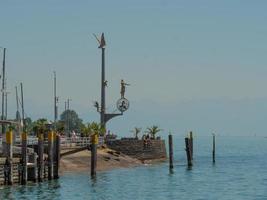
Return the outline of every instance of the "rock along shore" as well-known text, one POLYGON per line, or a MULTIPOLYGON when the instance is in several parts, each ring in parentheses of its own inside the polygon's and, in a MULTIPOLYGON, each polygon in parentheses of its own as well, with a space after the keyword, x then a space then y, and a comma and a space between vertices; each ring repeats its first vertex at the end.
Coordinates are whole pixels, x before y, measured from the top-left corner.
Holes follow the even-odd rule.
MULTIPOLYGON (((139 160, 128 156, 116 151, 112 150, 108 148, 99 148, 97 154, 97 171, 105 171, 120 168, 125 168, 139 166, 143 163, 139 160)), ((62 157, 60 163, 60 172, 61 174, 65 172, 83 172, 87 171, 90 172, 90 165, 91 155, 90 151, 86 150, 79 152, 69 155, 62 157)))

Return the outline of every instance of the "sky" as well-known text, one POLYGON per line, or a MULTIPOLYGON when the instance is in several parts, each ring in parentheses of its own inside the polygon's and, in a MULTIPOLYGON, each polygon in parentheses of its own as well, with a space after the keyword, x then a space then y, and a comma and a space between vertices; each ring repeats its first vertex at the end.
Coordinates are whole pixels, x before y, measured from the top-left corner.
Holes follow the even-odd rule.
MULTIPOLYGON (((122 79, 131 84, 126 90, 125 96, 130 102, 130 107, 123 116, 112 119, 107 125, 108 129, 121 136, 130 135, 129 131, 135 127, 142 127, 144 131, 148 126, 157 125, 163 129, 162 136, 170 131, 174 134, 185 135, 191 130, 200 135, 209 135, 213 132, 223 135, 267 135, 267 94, 266 90, 267 80, 267 25, 267 2, 263 0, 252 1, 244 0, 194 0, 134 0, 93 1, 85 0, 76 1, 68 0, 12 0, 8 1, 0 0, 0 47, 7 47, 6 64, 8 96, 8 118, 14 118, 16 109, 15 88, 22 81, 24 88, 25 114, 34 119, 44 117, 53 120, 53 71, 57 72, 57 88, 59 99, 59 112, 64 111, 64 102, 70 97, 70 108, 76 111, 84 122, 99 121, 99 115, 93 106, 93 101, 100 100, 101 51, 93 35, 104 32, 106 41, 106 78, 108 82, 107 93, 107 111, 113 113, 116 109, 116 102, 120 97, 120 80, 122 79)), ((0 48, 0 59, 4 51, 0 48)))

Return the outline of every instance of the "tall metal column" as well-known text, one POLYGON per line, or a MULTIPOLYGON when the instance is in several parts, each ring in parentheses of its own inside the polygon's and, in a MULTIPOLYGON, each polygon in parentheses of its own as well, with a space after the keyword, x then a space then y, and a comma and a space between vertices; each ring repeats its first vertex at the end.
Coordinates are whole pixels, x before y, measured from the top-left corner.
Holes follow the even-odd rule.
MULTIPOLYGON (((4 50, 3 55, 3 61, 2 76, 2 114, 1 119, 4 120, 5 118, 5 107, 4 109, 5 101, 5 62, 6 48, 2 49, 4 50)), ((2 124, 2 134, 6 133, 5 132, 5 126, 6 125, 2 124)))
MULTIPOLYGON (((8 93, 9 92, 5 91, 5 118, 7 121, 7 101, 8 103, 7 99, 9 99, 7 97, 8 93)), ((6 83, 5 84, 6 86, 6 83)))
POLYGON ((56 111, 58 111, 57 104, 58 98, 56 92, 56 71, 54 71, 54 130, 56 131, 57 126, 56 128, 57 116, 58 112, 56 111))
POLYGON ((99 44, 99 47, 97 48, 100 48, 102 53, 101 58, 102 56, 101 63, 101 106, 99 110, 98 102, 96 102, 95 106, 100 114, 100 122, 104 129, 105 128, 106 130, 106 122, 112 118, 118 116, 122 115, 122 111, 121 113, 106 113, 106 104, 105 99, 106 101, 105 90, 106 85, 107 87, 107 82, 105 78, 105 48, 106 44, 104 36, 104 32, 103 34, 102 32, 101 39, 98 39, 96 35, 94 35, 97 40, 99 44))
POLYGON ((19 123, 20 122, 20 118, 19 107, 18 95, 17 86, 15 87, 16 93, 16 107, 17 105, 16 109, 17 107, 16 115, 16 119, 19 123))
POLYGON ((67 119, 67 128, 66 126, 67 130, 67 134, 70 138, 70 103, 71 99, 69 97, 67 100, 67 114, 66 112, 67 116, 66 115, 67 119))
POLYGON ((16 104, 17 108, 16 115, 16 120, 19 125, 18 127, 17 125, 16 135, 19 135, 21 132, 21 128, 20 123, 21 125, 21 119, 19 110, 19 106, 18 91, 17 86, 15 87, 16 93, 16 104))
POLYGON ((25 120, 24 109, 24 104, 23 91, 23 87, 22 83, 20 84, 21 88, 21 96, 22 112, 23 130, 21 135, 22 143, 22 177, 21 184, 26 184, 28 178, 27 167, 28 158, 27 151, 27 136, 25 120))
POLYGON ((100 119, 101 125, 105 128, 106 128, 105 125, 105 111, 106 107, 105 102, 105 86, 106 88, 105 81, 105 48, 103 47, 101 47, 102 53, 102 64, 101 81, 101 106, 100 119))

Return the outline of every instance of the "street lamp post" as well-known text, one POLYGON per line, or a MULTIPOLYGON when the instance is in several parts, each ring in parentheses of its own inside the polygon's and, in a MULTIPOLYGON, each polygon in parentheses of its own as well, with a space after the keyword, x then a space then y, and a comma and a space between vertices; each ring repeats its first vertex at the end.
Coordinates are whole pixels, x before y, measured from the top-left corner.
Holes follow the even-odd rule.
POLYGON ((69 98, 68 98, 66 103, 65 106, 65 110, 67 106, 66 114, 67 114, 66 118, 67 116, 67 121, 66 119, 67 123, 67 133, 69 137, 70 135, 70 115, 69 117, 70 111, 70 103, 71 99, 69 98))
POLYGON ((101 80, 101 103, 100 118, 101 126, 102 124, 105 128, 105 114, 106 110, 105 112, 106 107, 105 102, 105 86, 106 88, 105 81, 105 48, 100 46, 100 47, 102 51, 102 62, 101 69, 102 67, 101 80))
POLYGON ((55 132, 57 128, 56 126, 58 115, 58 106, 57 108, 58 99, 56 91, 56 71, 54 71, 54 126, 55 132))
MULTIPOLYGON (((5 64, 6 52, 6 48, 1 47, 2 50, 3 48, 3 56, 2 71, 2 112, 1 119, 4 120, 5 118, 5 106, 4 108, 5 104, 5 64)), ((5 130, 5 126, 6 125, 2 124, 2 134, 4 134, 5 130)))

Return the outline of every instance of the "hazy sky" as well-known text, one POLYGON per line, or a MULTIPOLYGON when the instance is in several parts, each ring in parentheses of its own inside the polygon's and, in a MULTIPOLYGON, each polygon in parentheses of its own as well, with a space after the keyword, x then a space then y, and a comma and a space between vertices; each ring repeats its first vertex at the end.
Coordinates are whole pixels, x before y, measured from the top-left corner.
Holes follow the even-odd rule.
MULTIPOLYGON (((0 0, 0 46, 7 48, 7 81, 9 93, 8 117, 15 117, 15 86, 22 82, 24 86, 25 106, 26 114, 34 119, 42 117, 53 119, 53 70, 57 70, 59 103, 60 113, 64 108, 64 103, 67 98, 71 98, 70 106, 86 121, 99 120, 99 116, 92 105, 94 100, 100 100, 100 80, 101 52, 95 39, 92 34, 104 32, 107 44, 106 51, 106 77, 108 81, 107 98, 107 108, 112 113, 115 109, 115 104, 120 95, 120 78, 131 84, 126 91, 126 98, 130 100, 130 108, 123 117, 116 118, 107 124, 109 128, 120 135, 126 135, 134 126, 145 127, 155 124, 163 128, 166 133, 170 130, 177 134, 185 134, 189 129, 201 134, 210 134, 212 130, 222 134, 265 134, 267 117, 267 12, 267 1, 229 0, 219 1, 215 0, 189 1, 172 0, 98 1, 48 0, 44 1, 30 0, 0 0)), ((0 50, 0 57, 4 51, 0 50)))

